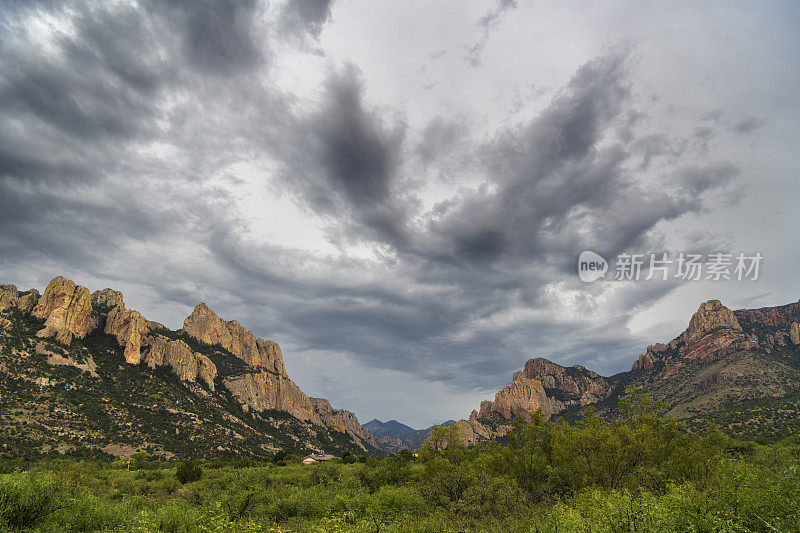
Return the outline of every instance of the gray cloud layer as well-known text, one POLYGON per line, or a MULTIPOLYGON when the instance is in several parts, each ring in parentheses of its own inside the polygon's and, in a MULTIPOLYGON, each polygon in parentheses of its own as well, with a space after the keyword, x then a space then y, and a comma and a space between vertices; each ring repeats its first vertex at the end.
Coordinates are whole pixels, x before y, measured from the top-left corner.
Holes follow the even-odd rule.
MULTIPOLYGON (((0 270, 9 282, 27 278, 40 284, 59 273, 139 287, 143 300, 182 312, 200 300, 299 351, 341 353, 369 368, 396 370, 470 390, 498 385, 536 349, 563 360, 593 362, 602 370, 619 370, 642 342, 628 333, 624 324, 638 310, 673 290, 674 283, 653 284, 639 290, 620 287, 606 311, 615 318, 596 323, 547 311, 558 303, 552 288, 579 294, 578 307, 590 312, 605 293, 602 287, 580 288, 572 270, 579 251, 590 248, 609 256, 633 248, 658 250, 663 244, 661 225, 713 209, 716 196, 742 176, 740 163, 705 156, 720 125, 712 120, 702 133, 667 134, 649 127, 635 89, 630 47, 611 48, 583 65, 537 114, 478 137, 461 118, 435 117, 416 135, 404 117, 373 107, 365 96, 365 81, 356 64, 330 66, 313 102, 277 89, 274 56, 277 45, 304 48, 309 40, 318 41, 331 16, 331 2, 294 0, 271 10, 260 2, 156 2, 137 9, 127 5, 81 2, 67 10, 50 4, 7 5, 0 16, 0 270), (243 180, 229 169, 239 161, 269 162, 276 171, 259 186, 277 187, 303 209, 326 222, 326 236, 342 253, 324 258, 307 250, 263 242, 252 237, 232 186, 243 180), (439 179, 452 185, 452 194, 430 205, 415 169, 436 168, 439 179), (61 22, 47 42, 35 36, 34 22, 45 16, 61 22), (366 246, 375 253, 369 260, 347 252, 353 246, 366 246)), ((501 2, 479 22, 486 35, 516 2, 501 2)), ((763 123, 749 115, 728 127, 744 138, 754 134, 763 123)))

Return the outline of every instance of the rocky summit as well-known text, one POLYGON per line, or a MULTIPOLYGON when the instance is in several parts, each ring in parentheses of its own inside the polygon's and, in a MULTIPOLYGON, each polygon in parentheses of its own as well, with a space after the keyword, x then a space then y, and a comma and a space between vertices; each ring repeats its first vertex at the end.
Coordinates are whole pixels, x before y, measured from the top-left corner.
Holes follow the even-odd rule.
POLYGON ((238 322, 223 320, 204 303, 197 305, 179 330, 172 330, 125 306, 122 292, 107 288, 93 292, 59 275, 50 282, 41 297, 34 288, 21 294, 14 285, 0 285, 0 429, 11 438, 5 440, 0 456, 33 456, 56 453, 96 456, 122 456, 141 449, 167 457, 260 457, 284 448, 300 453, 379 453, 375 440, 350 411, 334 409, 327 400, 307 396, 286 374, 279 344, 257 337, 238 322))
POLYGON ((573 419, 591 405, 603 414, 614 410, 619 399, 625 396, 630 387, 640 388, 655 398, 666 400, 670 406, 667 415, 684 421, 692 427, 713 422, 732 432, 752 437, 785 436, 800 429, 800 302, 774 307, 732 311, 716 299, 701 304, 684 331, 670 342, 652 344, 637 358, 629 372, 603 377, 580 366, 565 367, 542 358, 529 359, 523 369, 515 373, 511 382, 497 393, 493 401, 486 400, 469 418, 457 422, 463 440, 469 444, 504 436, 511 429, 511 420, 517 416, 527 419, 539 408, 548 417, 562 416, 573 419))
POLYGON ((205 303, 199 303, 185 320, 182 329, 190 336, 203 343, 220 346, 253 367, 263 368, 268 371, 288 378, 285 371, 282 354, 278 345, 272 341, 257 338, 248 330, 235 321, 227 321, 220 319, 205 303))
POLYGON ((69 345, 73 338, 84 338, 90 330, 91 323, 90 319, 92 308, 89 290, 77 285, 72 281, 59 276, 50 281, 42 296, 32 310, 33 316, 44 321, 44 328, 37 332, 38 337, 54 337, 60 344, 69 345))

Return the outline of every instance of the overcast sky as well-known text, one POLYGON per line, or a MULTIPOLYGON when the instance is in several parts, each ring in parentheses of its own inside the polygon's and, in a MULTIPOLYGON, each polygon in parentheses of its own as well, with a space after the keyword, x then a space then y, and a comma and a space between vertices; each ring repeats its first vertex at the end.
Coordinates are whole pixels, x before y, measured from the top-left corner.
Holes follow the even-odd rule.
POLYGON ((462 418, 502 386, 534 355, 607 373, 626 370, 647 345, 676 337, 702 301, 716 297, 732 308, 779 305, 800 299, 798 228, 800 192, 800 5, 792 2, 572 2, 359 1, 207 2, 0 2, 0 282, 41 289, 59 273, 93 290, 109 286, 123 291, 127 305, 176 330, 198 301, 282 346, 288 372, 306 393, 355 412, 361 420, 394 418, 419 428, 448 418, 462 418), (762 253, 759 280, 723 281, 579 281, 576 258, 585 249, 611 259, 622 253, 762 253))

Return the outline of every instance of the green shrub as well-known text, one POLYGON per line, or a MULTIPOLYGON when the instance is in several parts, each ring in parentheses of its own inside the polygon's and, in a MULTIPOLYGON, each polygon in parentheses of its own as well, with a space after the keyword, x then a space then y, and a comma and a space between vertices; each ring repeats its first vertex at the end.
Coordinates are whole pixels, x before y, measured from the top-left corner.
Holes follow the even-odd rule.
POLYGON ((346 452, 342 457, 342 462, 345 464, 352 464, 358 462, 358 457, 354 455, 349 452, 346 452))
POLYGON ((122 509, 114 505, 109 505, 102 501, 96 495, 86 494, 74 499, 64 508, 57 511, 47 520, 60 530, 65 531, 85 532, 110 530, 118 527, 125 523, 126 517, 122 509))
POLYGON ((186 461, 180 464, 176 471, 176 477, 180 483, 184 484, 200 480, 202 477, 202 467, 194 461, 186 461))
POLYGON ((0 525, 16 530, 28 529, 34 526, 63 505, 64 497, 51 473, 30 472, 0 475, 0 525))
POLYGON ((403 517, 426 516, 429 507, 419 492, 412 488, 404 487, 382 486, 372 497, 366 511, 378 529, 381 523, 403 517))

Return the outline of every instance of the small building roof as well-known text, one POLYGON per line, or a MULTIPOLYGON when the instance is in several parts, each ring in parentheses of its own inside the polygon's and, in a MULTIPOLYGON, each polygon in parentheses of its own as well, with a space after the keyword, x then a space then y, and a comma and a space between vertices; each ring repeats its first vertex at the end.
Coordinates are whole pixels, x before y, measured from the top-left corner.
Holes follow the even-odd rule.
POLYGON ((329 454, 312 454, 307 456, 303 460, 304 463, 308 464, 308 463, 325 461, 337 458, 333 455, 329 454))

